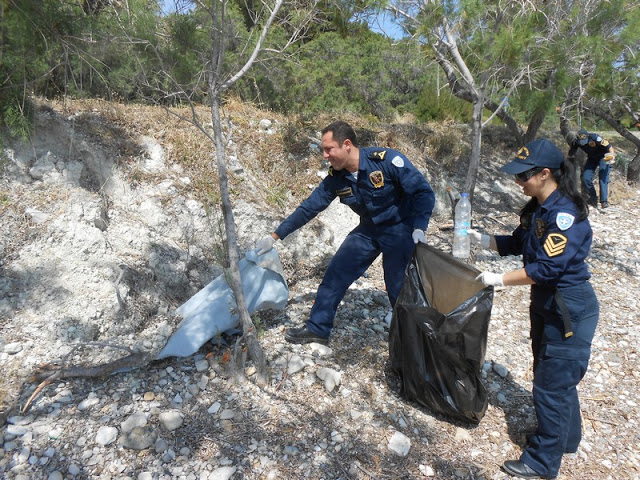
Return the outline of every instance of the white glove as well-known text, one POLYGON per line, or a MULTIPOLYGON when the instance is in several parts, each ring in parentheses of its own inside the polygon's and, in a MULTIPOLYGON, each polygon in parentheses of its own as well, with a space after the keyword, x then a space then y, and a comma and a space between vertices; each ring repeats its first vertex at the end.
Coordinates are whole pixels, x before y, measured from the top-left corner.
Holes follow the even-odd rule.
POLYGON ((268 235, 260 240, 256 245, 256 249, 258 250, 257 255, 261 255, 269 251, 273 248, 273 246, 276 241, 271 235, 268 235))
POLYGON ((603 158, 606 164, 610 165, 614 165, 615 163, 615 158, 616 158, 615 154, 609 153, 607 153, 603 158))
POLYGON ((475 279, 476 281, 480 281, 486 286, 504 286, 503 279, 504 274, 500 274, 486 271, 479 274, 475 279))
POLYGON ((490 249, 490 236, 485 234, 481 234, 477 231, 473 229, 467 229, 467 232, 470 238, 472 244, 479 245, 485 249, 490 249))
POLYGON ((421 243, 426 244, 426 240, 425 233, 423 230, 419 229, 415 229, 412 234, 412 238, 414 242, 414 244, 421 243))

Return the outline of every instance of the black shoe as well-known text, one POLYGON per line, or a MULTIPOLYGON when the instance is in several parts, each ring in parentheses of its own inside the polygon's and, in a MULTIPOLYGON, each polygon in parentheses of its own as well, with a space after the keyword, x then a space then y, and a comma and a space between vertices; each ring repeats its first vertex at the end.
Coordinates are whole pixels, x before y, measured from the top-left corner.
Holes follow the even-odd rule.
POLYGON ((503 467, 504 471, 510 475, 522 478, 529 479, 553 479, 557 477, 543 476, 538 473, 530 467, 524 463, 518 460, 510 460, 504 462, 503 467))
POLYGON ((608 202, 602 202, 601 204, 601 208, 604 209, 608 208, 609 206, 608 202))
POLYGON ((291 328, 286 332, 285 337, 286 340, 291 343, 301 344, 312 343, 319 343, 324 345, 328 345, 329 339, 324 337, 321 337, 308 330, 306 327, 300 327, 298 328, 291 328))

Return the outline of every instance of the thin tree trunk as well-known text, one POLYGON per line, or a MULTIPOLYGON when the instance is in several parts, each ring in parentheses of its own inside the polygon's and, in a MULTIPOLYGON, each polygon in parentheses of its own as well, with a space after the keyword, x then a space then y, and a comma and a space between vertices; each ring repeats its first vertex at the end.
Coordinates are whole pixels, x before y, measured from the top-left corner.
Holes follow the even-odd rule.
POLYGON ((472 143, 471 156, 467 173, 463 188, 463 191, 468 192, 470 201, 473 205, 473 197, 481 155, 482 133, 482 116, 484 105, 482 93, 477 93, 477 97, 473 103, 472 134, 472 143))
POLYGON ((255 328, 247 309, 239 267, 239 254, 237 244, 237 235, 234 218, 228 187, 228 179, 225 155, 225 146, 222 140, 222 133, 220 115, 220 97, 214 95, 211 99, 211 112, 216 143, 216 157, 221 197, 221 203, 226 233, 229 262, 229 276, 233 293, 236 301, 237 311, 243 331, 244 340, 248 349, 249 358, 253 360, 256 366, 258 383, 264 385, 267 378, 266 360, 256 336, 255 328))

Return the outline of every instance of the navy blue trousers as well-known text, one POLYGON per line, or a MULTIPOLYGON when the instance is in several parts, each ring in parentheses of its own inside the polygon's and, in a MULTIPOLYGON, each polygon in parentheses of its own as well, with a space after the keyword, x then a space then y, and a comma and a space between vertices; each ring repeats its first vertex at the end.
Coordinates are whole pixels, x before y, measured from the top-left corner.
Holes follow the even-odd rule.
POLYGON ((554 477, 558 474, 563 454, 576 451, 582 437, 581 417, 577 386, 587 371, 591 344, 599 317, 599 305, 594 291, 589 282, 559 289, 570 313, 573 336, 565 338, 561 311, 554 298, 554 290, 532 286, 530 311, 532 347, 534 360, 533 400, 538 423, 537 429, 519 459, 542 476, 554 477))
POLYGON ((312 332, 323 337, 329 337, 338 306, 350 285, 363 275, 381 252, 383 256, 384 279, 389 300, 394 305, 404 281, 404 273, 413 253, 415 246, 412 239, 412 227, 401 223, 393 225, 375 225, 362 223, 350 232, 332 259, 317 291, 316 298, 307 323, 307 328, 312 332))
POLYGON ((598 198, 593 182, 593 180, 596 168, 599 168, 599 179, 600 201, 602 203, 608 202, 608 187, 611 167, 603 160, 588 159, 585 164, 583 169, 582 180, 583 185, 588 194, 590 203, 597 204, 598 198))

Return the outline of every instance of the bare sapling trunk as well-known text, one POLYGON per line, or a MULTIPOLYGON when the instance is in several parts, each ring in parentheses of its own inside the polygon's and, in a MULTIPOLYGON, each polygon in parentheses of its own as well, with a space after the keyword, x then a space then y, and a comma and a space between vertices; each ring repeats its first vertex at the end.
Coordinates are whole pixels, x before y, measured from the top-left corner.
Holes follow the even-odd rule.
MULTIPOLYGON (((239 266, 239 254, 237 244, 237 235, 232 207, 229 194, 225 144, 224 146, 220 116, 220 97, 214 97, 211 101, 211 110, 216 148, 216 157, 222 210, 227 240, 227 251, 229 259, 230 287, 236 300, 237 312, 242 329, 244 342, 248 351, 249 358, 253 360, 255 364, 258 383, 262 385, 266 384, 267 378, 267 369, 264 354, 256 336, 256 330, 247 309, 239 266)), ((234 358, 244 358, 236 350, 242 348, 242 344, 237 344, 234 358)))

